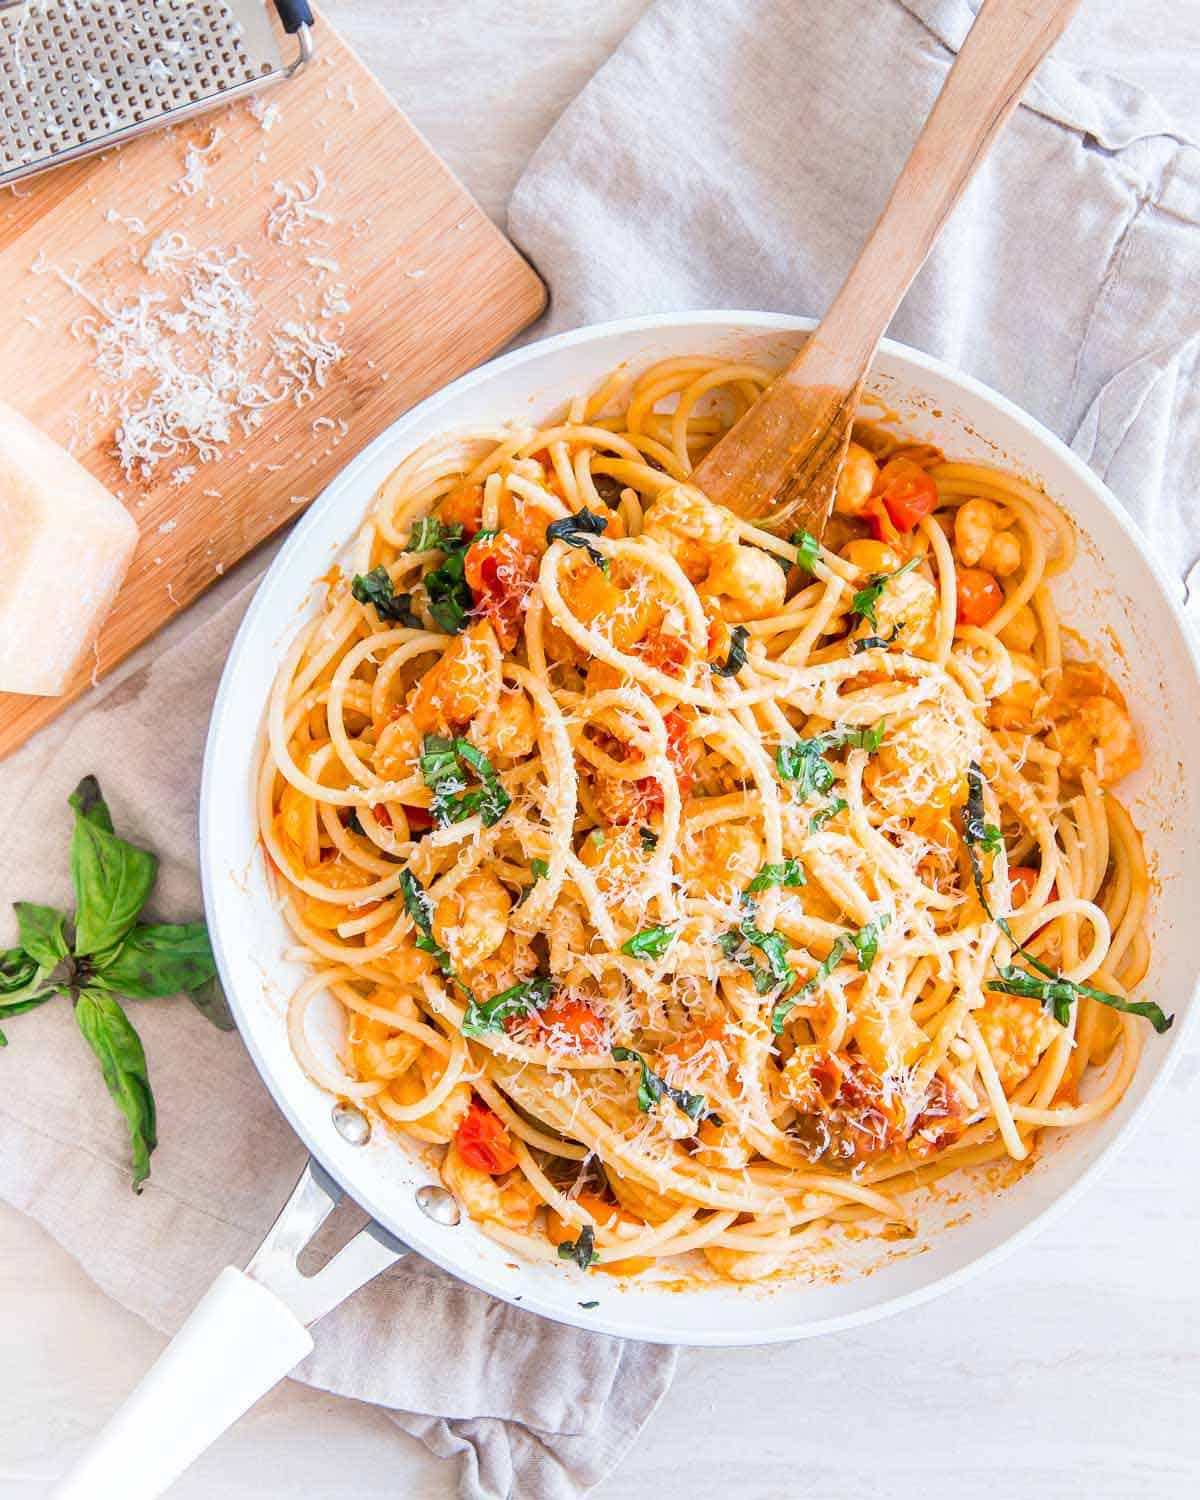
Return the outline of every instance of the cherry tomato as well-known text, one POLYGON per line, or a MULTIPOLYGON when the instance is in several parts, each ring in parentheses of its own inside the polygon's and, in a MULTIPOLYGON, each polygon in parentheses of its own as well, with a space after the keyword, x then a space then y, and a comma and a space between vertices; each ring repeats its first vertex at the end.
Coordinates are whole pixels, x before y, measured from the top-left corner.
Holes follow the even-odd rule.
POLYGON ((475 613, 490 620, 504 649, 511 650, 516 643, 520 627, 520 619, 537 573, 538 560, 522 547, 519 540, 510 532, 502 531, 495 536, 471 545, 465 556, 464 577, 475 599, 475 613))
POLYGON ((1008 870, 1011 892, 1011 898, 1014 908, 1022 906, 1027 902, 1036 882, 1039 872, 1035 868, 1027 866, 1010 866, 1008 870))
POLYGON ((650 666, 672 677, 680 677, 688 656, 688 645, 682 638, 653 628, 633 649, 650 666))
POLYGON ((589 1053, 604 1050, 608 1043, 608 1032, 604 1020, 586 1002, 564 996, 555 998, 532 1018, 537 1030, 537 1040, 551 1050, 566 1053, 589 1053))
POLYGON ((455 1135, 455 1144, 459 1155, 467 1165, 490 1175, 501 1175, 517 1165, 517 1158, 511 1149, 509 1133, 498 1117, 478 1100, 473 1100, 455 1135))
POLYGON ((904 457, 895 457, 884 466, 876 483, 875 495, 881 501, 891 523, 901 532, 911 532, 920 520, 933 513, 937 506, 937 490, 934 481, 919 465, 904 457))
MULTIPOLYGON (((402 804, 410 832, 424 832, 432 829, 434 825, 432 816, 427 808, 402 804)), ((381 818, 381 823, 385 820, 381 818)))
POLYGON ((967 568, 958 570, 956 582, 957 602, 957 616, 959 623, 975 626, 984 626, 997 614, 1004 602, 1003 590, 993 575, 983 569, 967 568))

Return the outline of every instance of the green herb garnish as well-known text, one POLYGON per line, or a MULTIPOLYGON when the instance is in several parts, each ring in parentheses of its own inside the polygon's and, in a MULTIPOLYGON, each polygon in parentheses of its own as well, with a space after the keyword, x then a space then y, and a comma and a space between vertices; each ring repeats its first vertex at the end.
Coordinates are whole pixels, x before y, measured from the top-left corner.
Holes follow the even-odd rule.
POLYGON ((448 634, 455 634, 462 630, 474 605, 474 597, 465 579, 465 559, 467 551, 473 544, 488 541, 497 534, 494 530, 479 531, 469 542, 451 541, 443 531, 442 545, 446 550, 446 556, 440 567, 427 573, 423 580, 431 615, 439 627, 448 634))
POLYGON ((814 975, 792 995, 780 1000, 771 1011, 771 1027, 775 1035, 781 1035, 788 1016, 798 1003, 814 991, 829 977, 840 962, 847 948, 846 940, 839 937, 834 943, 826 959, 822 961, 814 975))
POLYGON ((779 746, 776 751, 776 765, 781 779, 798 782, 798 791, 802 800, 813 794, 825 794, 834 784, 834 771, 824 758, 826 751, 844 747, 862 748, 871 753, 876 752, 882 743, 886 720, 880 720, 873 728, 836 727, 820 735, 779 746))
POLYGON ((857 953, 859 970, 869 971, 873 964, 877 955, 880 936, 891 923, 891 913, 883 912, 850 936, 850 941, 857 953))
POLYGON ((769 888, 778 886, 791 887, 798 887, 806 885, 806 876, 800 860, 790 858, 779 864, 766 864, 752 880, 747 888, 749 894, 757 893, 769 888))
POLYGON ((396 621, 412 628, 422 628, 422 623, 412 610, 412 597, 410 593, 394 594, 391 577, 385 565, 380 564, 365 575, 354 575, 351 586, 352 596, 361 604, 374 606, 381 619, 396 621))
POLYGON ((744 666, 747 660, 746 645, 749 630, 743 625, 736 625, 731 632, 729 651, 726 660, 723 664, 711 664, 710 669, 713 674, 725 678, 734 677, 744 666))
POLYGON ((792 533, 790 540, 797 548, 796 565, 809 574, 814 575, 820 549, 819 541, 816 537, 804 530, 799 530, 792 533))
POLYGON ((463 526, 459 523, 446 526, 436 516, 425 516, 420 518, 413 524, 407 546, 408 552, 419 552, 436 549, 448 550, 463 545, 463 526))
POLYGON ((1069 1023, 1071 1004, 1081 996, 1088 997, 1112 1009, 1137 1015, 1149 1021, 1157 1034, 1165 1033, 1173 1024, 1174 1016, 1167 1016, 1156 1003, 1130 1001, 1116 995, 1067 979, 1042 963, 1011 937, 1004 920, 1000 919, 998 924, 1004 929, 1024 959, 1044 977, 1040 979, 1013 965, 997 965, 1000 979, 985 981, 987 990, 1037 999, 1051 1011, 1056 1021, 1065 1026, 1069 1023))
POLYGON ((594 1247, 595 1238, 593 1226, 586 1225, 581 1228, 577 1240, 563 1242, 558 1247, 558 1256, 561 1260, 573 1262, 585 1271, 600 1258, 594 1247))
POLYGON ((467 1004, 461 1029, 465 1035, 472 1037, 503 1031, 508 1020, 542 1008, 548 1003, 553 989, 553 981, 547 977, 539 977, 510 987, 482 1003, 473 999, 467 1004))
POLYGON ((838 797, 831 800, 827 806, 811 816, 809 822, 809 831, 811 835, 820 831, 828 821, 847 809, 848 804, 843 798, 838 797))
POLYGON ((961 810, 964 841, 971 867, 973 880, 983 910, 990 919, 993 915, 985 895, 983 870, 979 854, 980 849, 994 855, 1004 847, 1000 829, 985 822, 984 781, 979 763, 972 761, 967 770, 968 795, 966 803, 961 810))
POLYGON ((854 595, 851 604, 851 612, 860 616, 867 621, 874 631, 878 628, 875 610, 878 602, 888 583, 917 567, 921 561, 921 557, 914 557, 898 569, 890 573, 873 575, 865 586, 854 595))
POLYGON ((231 1030, 233 1023, 217 985, 215 964, 204 923, 156 924, 137 920, 156 882, 159 861, 153 854, 118 837, 95 776, 83 779, 69 799, 76 818, 68 857, 75 896, 75 916, 33 903, 17 902, 18 945, 0 954, 0 1020, 16 1016, 62 995, 71 998, 76 1025, 98 1060, 106 1086, 126 1122, 130 1138, 133 1185, 136 1192, 150 1173, 149 1159, 157 1143, 155 1104, 141 1040, 115 996, 158 1000, 184 991, 213 1024, 231 1030))
POLYGON ((436 940, 433 933, 433 912, 428 896, 419 880, 407 867, 401 874, 399 885, 405 909, 413 921, 418 933, 413 945, 421 951, 428 953, 435 958, 442 973, 449 977, 452 973, 449 953, 436 940))
POLYGON ((905 622, 900 620, 887 636, 871 635, 851 642, 851 654, 860 654, 869 650, 885 649, 896 641, 905 622))
POLYGON ((478 812, 485 826, 494 826, 512 803, 488 758, 465 738, 425 735, 419 765, 424 782, 433 792, 430 810, 435 822, 442 826, 460 822, 478 812), (462 768, 463 764, 474 772, 482 785, 470 791, 462 768))
POLYGON ((675 939, 676 933, 674 929, 668 926, 655 926, 640 931, 625 941, 621 946, 620 951, 630 957, 642 959, 655 959, 661 957, 675 939))
POLYGON ((736 927, 720 935, 718 942, 724 956, 746 970, 751 976, 757 993, 763 995, 791 983, 795 976, 787 961, 787 941, 779 932, 764 933, 758 929, 751 914, 736 927), (758 964, 750 950, 756 947, 766 960, 765 966, 758 964))
POLYGON ((609 519, 592 512, 585 506, 572 515, 548 524, 546 531, 547 540, 551 543, 558 540, 571 547, 584 549, 592 562, 603 571, 609 572, 609 560, 590 542, 589 537, 603 535, 609 523, 609 519))
POLYGON ((658 834, 652 829, 642 824, 638 830, 642 849, 647 852, 652 852, 656 849, 658 842, 658 834))
POLYGON ((664 1095, 672 1100, 683 1113, 697 1123, 709 1115, 705 1095, 678 1089, 668 1085, 660 1075, 651 1070, 640 1053, 636 1050, 621 1046, 614 1046, 611 1050, 613 1058, 618 1061, 636 1062, 640 1068, 637 1100, 639 1110, 644 1113, 650 1113, 664 1095))

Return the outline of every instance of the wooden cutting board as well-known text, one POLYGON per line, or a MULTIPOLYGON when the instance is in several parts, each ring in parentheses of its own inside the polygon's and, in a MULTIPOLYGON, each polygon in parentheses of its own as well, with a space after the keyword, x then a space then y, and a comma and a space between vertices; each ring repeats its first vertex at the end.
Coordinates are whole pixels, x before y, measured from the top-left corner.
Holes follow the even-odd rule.
MULTIPOLYGON (((254 546, 296 517, 355 453, 412 404, 496 351, 542 310, 543 284, 428 147, 335 30, 321 22, 316 61, 290 81, 259 93, 257 106, 239 103, 0 192, 0 392, 119 495, 140 525, 141 541, 131 569, 90 659, 65 695, 53 699, 0 693, 0 757, 10 752, 187 605, 254 546), (118 426, 143 406, 157 373, 123 368, 117 350, 100 348, 118 314, 140 306, 183 364, 195 363, 217 346, 196 335, 187 304, 198 251, 210 265, 233 262, 231 276, 252 305, 239 353, 262 393, 237 410, 228 439, 202 455, 188 442, 127 473, 114 455, 118 426), (157 239, 175 258, 151 257, 152 275, 139 264, 157 239), (309 330, 326 353, 303 352, 309 330), (286 209, 288 199, 311 202, 310 211, 286 209), (187 242, 161 240, 168 230, 187 242)), ((201 295, 229 285, 200 266, 201 295)))

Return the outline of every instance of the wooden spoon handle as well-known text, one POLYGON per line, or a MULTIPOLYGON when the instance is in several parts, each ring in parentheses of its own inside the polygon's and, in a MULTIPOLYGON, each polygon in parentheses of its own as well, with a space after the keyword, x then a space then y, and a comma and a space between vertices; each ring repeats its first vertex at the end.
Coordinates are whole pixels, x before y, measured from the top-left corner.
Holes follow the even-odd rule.
POLYGON ((1028 80, 1077 9, 1080 0, 985 0, 875 227, 816 333, 782 378, 797 378, 803 385, 826 384, 848 390, 857 385, 902 298, 998 131, 1013 111, 1028 80))

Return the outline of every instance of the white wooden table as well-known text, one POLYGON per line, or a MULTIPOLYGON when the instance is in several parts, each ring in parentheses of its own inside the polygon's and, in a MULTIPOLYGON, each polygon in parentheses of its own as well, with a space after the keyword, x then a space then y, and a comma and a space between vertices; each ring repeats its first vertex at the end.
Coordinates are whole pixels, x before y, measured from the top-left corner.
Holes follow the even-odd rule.
MULTIPOLYGON (((1096 1190, 1057 1227, 982 1280, 917 1311, 850 1335, 783 1349, 687 1353, 675 1387, 625 1466, 597 1494, 603 1498, 735 1495, 741 1500, 916 1500, 953 1493, 955 1500, 1183 1500, 1200 1492, 1200 1055, 1193 1051, 1178 1071, 1167 1099, 1096 1190)), ((647 0, 440 0, 328 0, 327 6, 435 145, 498 220, 519 171, 556 116, 643 10, 647 0)), ((0 1500, 36 1500, 158 1353, 162 1339, 92 1286, 71 1260, 26 1219, 0 1206, 0 1500)), ((180 1500, 278 1500, 282 1497, 442 1500, 454 1494, 454 1474, 374 1410, 287 1384, 237 1426, 171 1493, 180 1500)), ((1089 0, 1092 19, 1128 38, 1127 75, 1159 92, 1200 138, 1200 100, 1185 96, 1175 60, 1181 47, 1200 47, 1200 8, 1191 0, 1089 0)), ((1085 57, 1085 43, 1068 35, 1066 51, 1085 57)))

